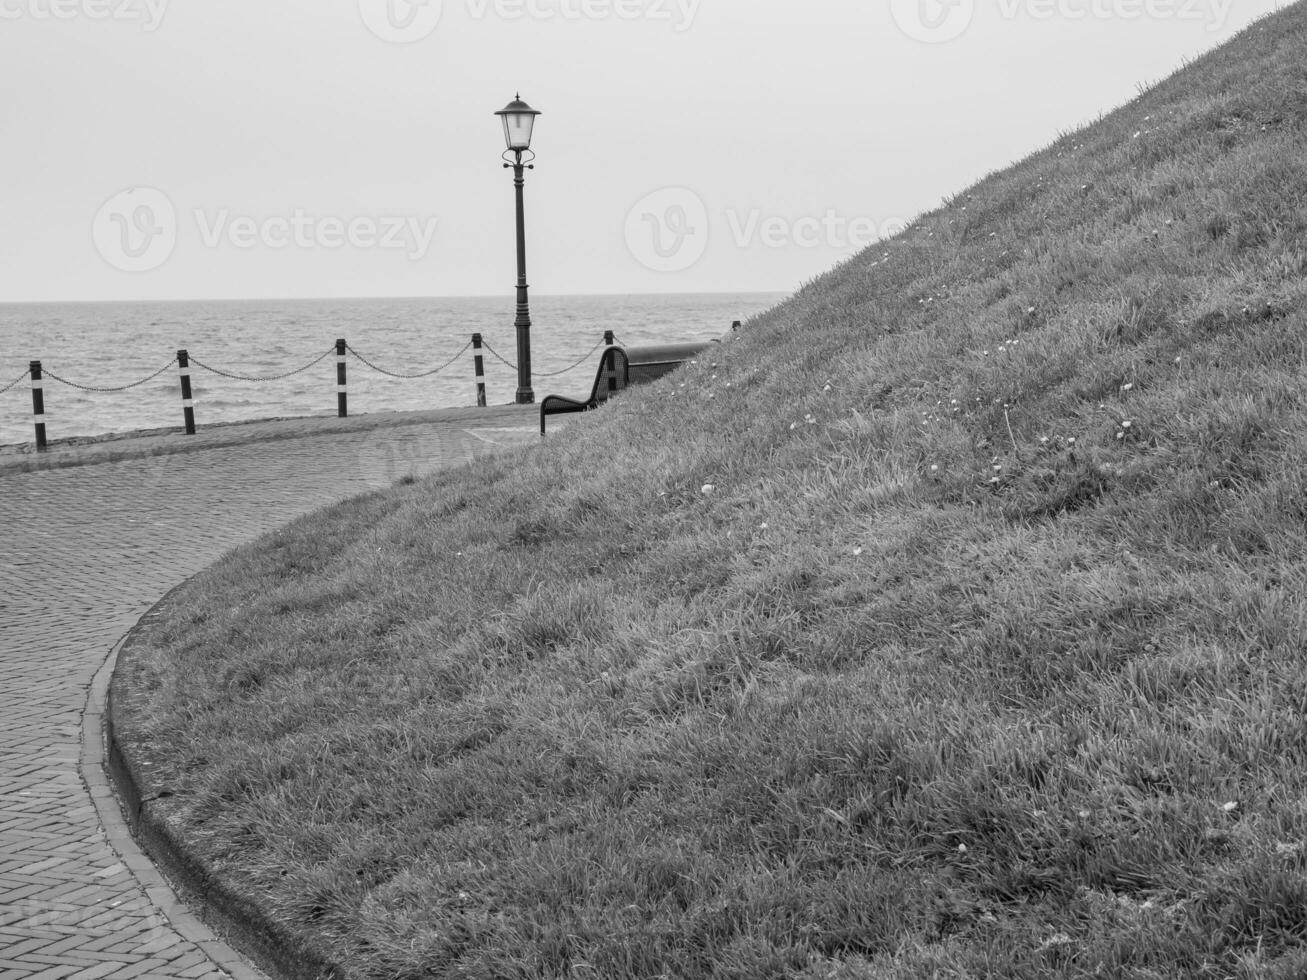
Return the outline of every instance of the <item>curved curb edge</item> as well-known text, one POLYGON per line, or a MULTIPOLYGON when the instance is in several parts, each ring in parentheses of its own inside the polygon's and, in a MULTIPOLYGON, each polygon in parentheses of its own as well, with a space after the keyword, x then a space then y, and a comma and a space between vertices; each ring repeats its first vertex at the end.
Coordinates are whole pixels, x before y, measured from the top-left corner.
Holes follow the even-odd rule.
POLYGON ((208 877, 198 860, 188 853, 143 794, 132 759, 117 740, 115 722, 115 671, 122 657, 130 655, 134 640, 178 589, 173 589, 149 610, 117 644, 94 678, 83 715, 80 769, 111 845, 152 901, 180 936, 194 944, 235 980, 268 980, 266 975, 306 980, 338 975, 332 964, 283 936, 256 907, 208 877))

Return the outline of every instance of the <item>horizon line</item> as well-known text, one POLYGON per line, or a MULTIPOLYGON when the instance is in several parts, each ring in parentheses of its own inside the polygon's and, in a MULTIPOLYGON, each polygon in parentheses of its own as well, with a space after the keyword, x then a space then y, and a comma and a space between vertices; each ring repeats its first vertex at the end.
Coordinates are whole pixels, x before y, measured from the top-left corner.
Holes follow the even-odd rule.
MULTIPOLYGON (((323 302, 397 300, 501 299, 512 305, 512 297, 501 293, 484 294, 425 294, 309 296, 188 297, 110 299, 98 298, 76 299, 0 299, 0 306, 27 306, 83 304, 138 304, 161 303, 323 302)), ((687 290, 662 292, 620 291, 588 293, 566 292, 540 292, 531 294, 538 299, 638 296, 644 297, 773 295, 778 296, 792 296, 794 291, 776 290, 687 290)))

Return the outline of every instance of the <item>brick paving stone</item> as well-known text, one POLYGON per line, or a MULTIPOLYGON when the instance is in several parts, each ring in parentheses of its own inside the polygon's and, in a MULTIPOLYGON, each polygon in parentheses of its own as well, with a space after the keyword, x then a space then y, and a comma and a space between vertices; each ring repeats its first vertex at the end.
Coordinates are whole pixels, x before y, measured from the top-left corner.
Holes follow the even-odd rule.
MULTIPOLYGON (((164 434, 57 448, 45 456, 0 454, 0 718, 0 933, 0 980, 31 978, 218 980, 227 977, 216 960, 238 969, 231 951, 182 913, 174 925, 164 913, 178 904, 114 818, 103 826, 96 803, 108 784, 94 769, 103 758, 102 745, 83 745, 83 718, 96 676, 118 641, 165 592, 218 559, 223 553, 318 507, 460 462, 504 446, 538 441, 534 410, 503 408, 328 420, 289 420, 202 430, 198 437, 164 434)), ((89 718, 96 722, 104 706, 91 703, 89 718)))

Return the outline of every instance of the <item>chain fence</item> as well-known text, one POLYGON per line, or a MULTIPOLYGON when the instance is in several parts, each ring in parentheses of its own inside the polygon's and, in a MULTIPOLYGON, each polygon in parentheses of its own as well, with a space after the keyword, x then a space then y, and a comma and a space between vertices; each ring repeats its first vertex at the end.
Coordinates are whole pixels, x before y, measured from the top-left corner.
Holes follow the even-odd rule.
POLYGON ((30 375, 30 371, 25 371, 17 379, 0 389, 0 395, 4 394, 28 378, 30 375))
POLYGON ((287 379, 305 372, 318 364, 336 351, 333 346, 310 362, 301 367, 285 373, 273 376, 261 377, 241 375, 220 370, 207 365, 192 356, 188 360, 192 365, 217 376, 232 380, 255 383, 268 383, 287 379))
POLYGON ((548 378, 557 377, 575 369, 588 360, 598 351, 605 346, 606 340, 601 340, 597 345, 584 355, 567 367, 557 371, 549 372, 537 372, 536 376, 542 378, 548 378))
POLYGON ((452 365, 474 345, 469 341, 461 350, 447 361, 434 369, 418 373, 400 373, 383 368, 374 363, 348 344, 346 349, 357 359, 372 370, 389 377, 404 380, 413 380, 427 378, 439 373, 452 365))
POLYGON ((42 370, 42 376, 76 390, 94 393, 117 393, 137 388, 154 380, 178 363, 175 357, 158 370, 143 379, 121 386, 107 387, 100 387, 81 384, 67 380, 48 370, 42 370))
MULTIPOLYGON (((40 374, 49 381, 83 392, 100 394, 121 393, 147 385, 178 365, 182 355, 186 355, 188 367, 231 381, 264 384, 285 380, 307 372, 340 350, 334 345, 303 365, 282 373, 264 376, 239 373, 218 368, 182 351, 157 370, 145 377, 122 385, 104 386, 82 384, 45 369, 40 374)), ((470 341, 449 359, 431 369, 413 372, 394 370, 384 366, 346 343, 345 350, 367 368, 386 377, 399 380, 419 380, 433 377, 453 366, 475 346, 475 339, 470 341)), ((565 367, 552 371, 535 373, 535 377, 543 379, 560 377, 583 365, 610 342, 616 342, 609 333, 592 348, 565 367)), ((193 432, 192 407, 188 376, 183 378, 183 402, 186 412, 188 433, 193 432)), ((482 341, 482 348, 503 366, 516 373, 519 366, 502 355, 490 344, 482 341)), ((38 405, 35 415, 38 431, 38 448, 43 448, 44 408, 38 405)), ((21 385, 30 375, 30 369, 0 388, 2 395, 21 385)), ((344 386, 340 390, 340 413, 346 412, 344 386)), ((479 373, 477 379, 480 384, 484 380, 479 373)))

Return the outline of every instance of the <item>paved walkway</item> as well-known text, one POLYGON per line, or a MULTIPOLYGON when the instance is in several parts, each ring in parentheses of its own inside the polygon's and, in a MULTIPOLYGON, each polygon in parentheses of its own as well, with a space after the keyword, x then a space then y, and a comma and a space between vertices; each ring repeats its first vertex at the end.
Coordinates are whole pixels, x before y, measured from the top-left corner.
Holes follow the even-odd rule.
POLYGON ((190 916, 127 836, 102 771, 99 721, 108 657, 119 639, 167 591, 243 542, 330 502, 449 465, 501 446, 538 439, 534 411, 512 408, 270 423, 209 429, 197 436, 163 435, 55 449, 43 457, 0 455, 0 826, 0 978, 256 978, 260 975, 190 916))

